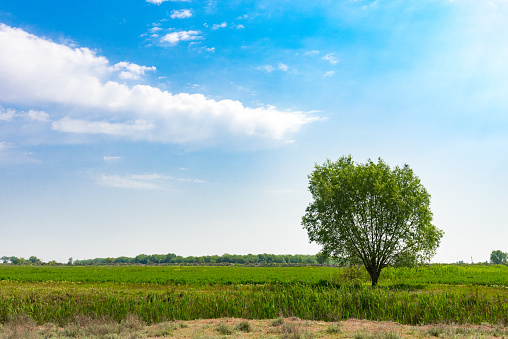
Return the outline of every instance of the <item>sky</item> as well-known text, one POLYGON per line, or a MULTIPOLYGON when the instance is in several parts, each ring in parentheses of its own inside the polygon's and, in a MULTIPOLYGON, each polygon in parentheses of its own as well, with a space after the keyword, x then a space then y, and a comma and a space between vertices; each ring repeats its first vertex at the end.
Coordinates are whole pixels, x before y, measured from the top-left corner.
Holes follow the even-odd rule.
POLYGON ((433 262, 486 261, 493 250, 508 251, 508 223, 506 215, 508 178, 508 2, 501 0, 482 1, 470 0, 367 0, 305 1, 131 0, 125 1, 1 0, 0 15, 0 255, 27 257, 34 255, 45 261, 165 253, 187 256, 260 253, 289 254, 316 254, 321 246, 310 242, 300 222, 311 199, 307 176, 316 164, 350 154, 357 163, 380 157, 392 166, 410 165, 430 194, 435 225, 445 233, 433 262))

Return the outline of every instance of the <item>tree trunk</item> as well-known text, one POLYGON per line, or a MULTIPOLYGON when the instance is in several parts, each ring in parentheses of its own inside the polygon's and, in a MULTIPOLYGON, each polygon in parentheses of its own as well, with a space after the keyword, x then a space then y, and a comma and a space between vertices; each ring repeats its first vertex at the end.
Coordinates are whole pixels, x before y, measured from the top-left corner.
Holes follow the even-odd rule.
POLYGON ((371 278, 372 282, 372 287, 373 287, 377 285, 381 270, 379 270, 375 267, 366 267, 367 270, 371 278))

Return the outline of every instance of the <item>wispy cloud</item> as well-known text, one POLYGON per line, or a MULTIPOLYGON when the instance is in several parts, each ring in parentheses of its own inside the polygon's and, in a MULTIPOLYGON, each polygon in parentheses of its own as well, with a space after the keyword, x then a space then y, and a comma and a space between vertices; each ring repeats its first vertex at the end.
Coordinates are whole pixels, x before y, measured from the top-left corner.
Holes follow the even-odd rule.
POLYGON ((97 184, 104 186, 118 188, 152 190, 168 190, 171 186, 171 182, 179 182, 200 184, 207 183, 203 180, 190 178, 177 178, 161 174, 154 173, 152 174, 138 174, 116 175, 108 175, 104 174, 97 177, 97 184))
POLYGON ((330 77, 334 75, 336 73, 333 71, 328 71, 322 76, 325 77, 330 77))
POLYGON ((329 54, 325 55, 322 59, 327 61, 329 62, 333 65, 337 64, 339 61, 334 55, 334 53, 329 54))
POLYGON ((317 50, 310 50, 312 51, 308 51, 303 54, 309 56, 317 55, 321 52, 317 50))
POLYGON ((103 157, 104 161, 109 162, 114 162, 122 159, 121 157, 117 156, 105 156, 103 157))
POLYGON ((279 63, 276 67, 268 64, 255 67, 253 67, 257 70, 263 71, 269 73, 274 72, 272 71, 279 70, 285 72, 286 72, 289 70, 289 66, 283 63, 279 63))
MULTIPOLYGON (((128 138, 132 140, 144 140, 177 144, 189 143, 202 145, 231 144, 230 140, 251 140, 262 145, 266 142, 287 141, 287 136, 297 131, 303 126, 320 118, 298 111, 281 111, 272 106, 246 107, 239 101, 227 100, 216 101, 199 94, 178 93, 173 94, 151 86, 138 84, 131 86, 115 81, 119 71, 130 72, 130 78, 155 69, 126 62, 110 66, 108 59, 87 48, 73 48, 38 37, 19 29, 0 24, 0 98, 2 102, 20 106, 29 105, 35 112, 26 113, 26 119, 49 120, 49 116, 41 110, 37 110, 39 106, 51 106, 52 127, 54 131, 76 134, 94 135, 99 134, 128 138)), ((175 44, 182 40, 194 40, 200 38, 197 31, 185 31, 166 36, 166 42, 175 44)), ((3 120, 16 118, 16 111, 4 110, 0 113, 3 120)))
POLYGON ((161 5, 162 3, 167 1, 176 2, 190 2, 190 0, 146 0, 146 2, 157 5, 161 5))
POLYGON ((11 148, 11 145, 9 143, 2 141, 0 141, 0 151, 2 151, 6 149, 11 148))
POLYGON ((227 26, 227 22, 223 22, 220 24, 215 24, 212 26, 212 30, 216 30, 220 28, 226 28, 227 26))
POLYGON ((183 19, 187 18, 192 17, 192 13, 191 10, 187 9, 183 9, 181 10, 173 10, 171 13, 170 17, 173 19, 183 19))
POLYGON ((128 175, 102 175, 98 178, 97 183, 103 186, 118 188, 134 189, 149 190, 157 190, 166 189, 168 186, 168 181, 170 177, 164 175, 158 174, 142 174, 140 175, 130 174, 128 175))
POLYGON ((274 71, 275 68, 273 66, 269 65, 261 65, 263 66, 259 66, 255 67, 255 69, 263 71, 270 73, 270 72, 274 71))
POLYGON ((63 132, 83 134, 102 134, 118 136, 131 136, 136 138, 136 135, 145 135, 146 132, 154 129, 155 128, 154 124, 142 120, 138 120, 131 122, 114 123, 106 121, 94 121, 74 119, 66 117, 52 123, 53 130, 63 132))
POLYGON ((181 31, 169 33, 162 37, 161 40, 162 42, 166 42, 172 45, 176 45, 177 44, 181 41, 189 41, 203 39, 203 37, 198 35, 201 33, 198 31, 190 30, 188 31, 181 31))

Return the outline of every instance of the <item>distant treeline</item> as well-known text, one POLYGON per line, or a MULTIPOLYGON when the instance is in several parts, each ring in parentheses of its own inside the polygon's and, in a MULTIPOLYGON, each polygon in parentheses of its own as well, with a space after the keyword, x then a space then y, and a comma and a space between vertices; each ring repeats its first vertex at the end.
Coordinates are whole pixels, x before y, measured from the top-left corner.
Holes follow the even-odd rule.
POLYGON ((238 255, 234 254, 229 254, 205 256, 189 256, 187 257, 179 256, 173 253, 167 254, 157 254, 149 255, 141 254, 135 257, 99 258, 83 260, 77 260, 72 263, 76 265, 99 264, 205 264, 282 264, 323 264, 332 263, 332 261, 327 259, 321 260, 319 256, 313 255, 303 255, 299 254, 295 255, 257 254, 238 255))
MULTIPOLYGON (((179 256, 173 253, 167 254, 155 254, 149 255, 141 254, 135 257, 129 257, 123 256, 114 258, 110 257, 106 258, 99 258, 80 260, 74 260, 70 257, 66 265, 90 265, 113 264, 142 264, 146 265, 155 264, 178 264, 211 265, 215 264, 219 265, 228 264, 250 264, 254 265, 258 264, 262 265, 281 264, 336 264, 339 262, 316 255, 306 255, 298 254, 294 255, 258 254, 251 254, 243 255, 229 254, 205 256, 189 256, 187 257, 179 256)), ((44 262, 33 255, 28 259, 5 256, 1 258, 3 264, 26 265, 57 265, 62 264, 55 261, 44 262)))

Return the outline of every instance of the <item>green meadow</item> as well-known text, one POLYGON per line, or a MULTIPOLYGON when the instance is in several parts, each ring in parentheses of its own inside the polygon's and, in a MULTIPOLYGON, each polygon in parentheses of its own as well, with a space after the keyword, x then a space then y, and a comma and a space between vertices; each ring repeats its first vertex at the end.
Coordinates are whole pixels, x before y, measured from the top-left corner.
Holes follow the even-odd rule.
POLYGON ((0 323, 21 316, 28 316, 39 324, 50 323, 65 325, 80 316, 107 318, 120 322, 133 314, 149 324, 166 321, 220 318, 270 319, 280 317, 295 317, 311 320, 337 321, 352 318, 413 324, 453 323, 458 324, 508 324, 508 267, 501 265, 428 265, 412 268, 387 268, 383 270, 378 287, 371 287, 368 275, 362 268, 312 267, 176 266, 20 266, 2 265, 0 269, 0 323))

